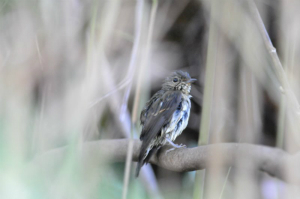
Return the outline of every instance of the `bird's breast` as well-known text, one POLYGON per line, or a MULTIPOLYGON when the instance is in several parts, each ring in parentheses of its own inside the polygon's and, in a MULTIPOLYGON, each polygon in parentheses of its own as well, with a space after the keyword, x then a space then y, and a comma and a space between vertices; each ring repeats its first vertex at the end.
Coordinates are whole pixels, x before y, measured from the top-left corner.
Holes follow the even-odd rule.
POLYGON ((169 125, 167 125, 163 130, 162 128, 163 133, 161 133, 166 135, 166 137, 167 137, 173 141, 178 137, 187 126, 189 118, 190 113, 190 109, 191 105, 189 98, 183 98, 183 99, 176 110, 172 115, 169 125))

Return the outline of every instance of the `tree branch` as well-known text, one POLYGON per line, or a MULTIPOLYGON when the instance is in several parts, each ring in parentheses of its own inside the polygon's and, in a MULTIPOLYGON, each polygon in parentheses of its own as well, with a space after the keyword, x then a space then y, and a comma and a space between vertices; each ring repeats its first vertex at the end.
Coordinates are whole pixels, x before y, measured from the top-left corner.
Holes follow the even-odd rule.
MULTIPOLYGON (((236 167, 242 165, 243 168, 255 168, 287 182, 296 183, 300 183, 300 174, 299 170, 300 166, 300 153, 293 155, 287 153, 280 149, 265 146, 249 144, 224 143, 220 144, 214 144, 196 147, 194 148, 183 148, 174 150, 166 154, 166 150, 168 150, 171 146, 164 146, 157 154, 151 158, 150 162, 166 169, 179 172, 188 171, 199 170, 206 169, 214 156, 216 151, 222 155, 225 167, 236 167), (234 164, 238 161, 246 161, 252 164, 234 164), (292 172, 294 178, 287 178, 286 172, 292 172)), ((126 156, 129 140, 125 139, 120 139, 116 140, 102 140, 84 143, 82 148, 80 161, 83 165, 92 163, 95 164, 100 165, 108 161, 113 162, 123 162, 126 160, 126 156)), ((63 148, 54 149, 36 157, 30 164, 30 169, 37 170, 50 171, 60 167, 60 163, 64 161, 69 151, 67 147, 61 147, 63 148)), ((139 140, 133 140, 133 161, 137 161, 139 150, 141 143, 139 140)))

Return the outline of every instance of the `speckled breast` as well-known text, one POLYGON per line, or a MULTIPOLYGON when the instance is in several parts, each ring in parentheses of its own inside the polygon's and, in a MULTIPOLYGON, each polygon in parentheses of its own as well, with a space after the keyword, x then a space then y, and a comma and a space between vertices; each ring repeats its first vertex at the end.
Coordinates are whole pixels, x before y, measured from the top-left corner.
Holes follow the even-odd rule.
POLYGON ((167 137, 173 141, 178 137, 187 126, 189 118, 190 113, 191 103, 189 97, 185 98, 183 98, 181 102, 172 116, 171 122, 170 122, 168 126, 161 130, 164 131, 161 133, 166 135, 166 137, 167 137))

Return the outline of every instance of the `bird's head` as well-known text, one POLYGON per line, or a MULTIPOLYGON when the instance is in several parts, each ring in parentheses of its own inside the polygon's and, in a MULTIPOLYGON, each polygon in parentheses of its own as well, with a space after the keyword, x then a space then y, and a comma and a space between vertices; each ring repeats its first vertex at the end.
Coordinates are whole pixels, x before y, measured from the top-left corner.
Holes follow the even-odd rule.
POLYGON ((173 72, 170 76, 166 78, 162 86, 162 89, 165 90, 177 90, 181 91, 185 94, 189 94, 191 89, 191 84, 197 80, 192 78, 191 78, 189 74, 187 72, 179 71, 181 70, 173 72))

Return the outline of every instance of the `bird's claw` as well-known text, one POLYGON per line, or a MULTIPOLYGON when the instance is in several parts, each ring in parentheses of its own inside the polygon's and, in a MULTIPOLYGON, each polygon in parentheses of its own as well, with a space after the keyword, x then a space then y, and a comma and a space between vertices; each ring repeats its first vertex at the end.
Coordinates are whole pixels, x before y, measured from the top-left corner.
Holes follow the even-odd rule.
POLYGON ((183 144, 178 145, 179 147, 177 148, 187 148, 187 146, 183 144))
POLYGON ((171 146, 173 146, 173 147, 178 149, 181 148, 186 148, 186 145, 182 144, 179 145, 175 144, 171 146))
POLYGON ((166 152, 166 154, 167 154, 172 151, 176 149, 177 148, 170 148, 172 149, 168 149, 166 152))
POLYGON ((182 144, 178 145, 176 145, 174 143, 173 148, 168 149, 166 152, 166 154, 167 154, 172 151, 176 149, 183 148, 187 148, 186 145, 182 144))

